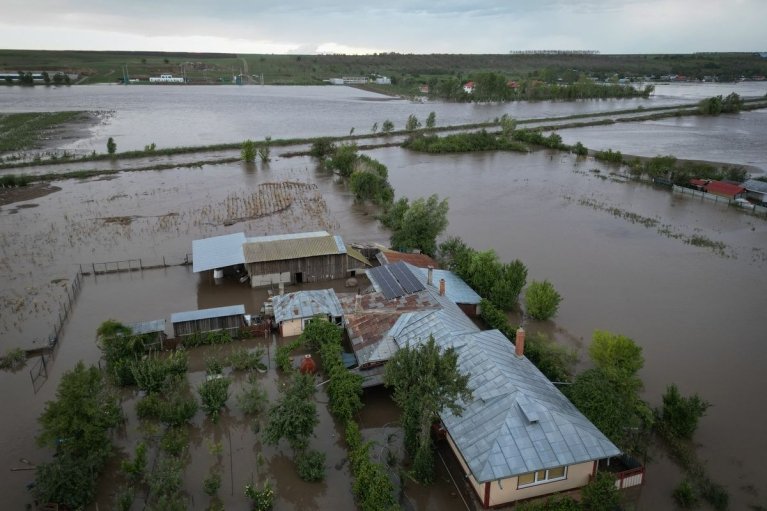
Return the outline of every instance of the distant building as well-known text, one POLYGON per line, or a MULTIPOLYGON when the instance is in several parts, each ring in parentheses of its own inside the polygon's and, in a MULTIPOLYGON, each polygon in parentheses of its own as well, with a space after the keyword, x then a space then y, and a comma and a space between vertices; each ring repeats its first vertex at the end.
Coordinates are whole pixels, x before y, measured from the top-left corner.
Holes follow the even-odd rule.
POLYGON ((463 86, 463 89, 465 93, 470 94, 474 92, 475 86, 474 82, 472 81, 468 81, 470 82, 466 82, 463 86))
POLYGON ((421 84, 419 87, 419 89, 420 93, 425 94, 429 94, 430 90, 430 88, 428 84, 421 84))
POLYGON ((749 179, 742 184, 746 191, 746 198, 754 200, 761 204, 767 204, 767 182, 754 179, 749 179))
POLYGON ((181 339, 196 335, 219 331, 223 331, 235 336, 246 325, 244 304, 235 306, 221 307, 189 311, 171 314, 171 319, 175 339, 181 339))
POLYGON ((382 76, 377 76, 375 79, 375 83, 379 85, 391 85, 392 82, 390 77, 382 76))
POLYGON ((175 77, 171 74, 163 74, 158 77, 150 77, 149 80, 150 83, 184 83, 184 77, 175 77))

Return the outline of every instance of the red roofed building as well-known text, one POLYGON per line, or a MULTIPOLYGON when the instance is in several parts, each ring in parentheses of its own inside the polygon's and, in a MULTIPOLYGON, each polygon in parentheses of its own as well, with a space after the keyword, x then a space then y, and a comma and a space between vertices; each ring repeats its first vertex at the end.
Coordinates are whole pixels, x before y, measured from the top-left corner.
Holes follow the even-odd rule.
POLYGON ((473 93, 474 89, 475 89, 475 85, 473 81, 469 81, 464 84, 463 87, 464 92, 468 93, 469 94, 473 93))
POLYGON ((507 87, 512 88, 510 89, 515 89, 519 88, 519 84, 515 81, 513 80, 509 80, 507 83, 507 87))
POLYGON ((719 181, 711 181, 704 188, 706 192, 712 194, 728 198, 733 199, 743 196, 747 190, 741 186, 742 185, 719 181))
POLYGON ((403 261, 417 267, 423 268, 427 268, 431 267, 435 268, 439 268, 439 264, 432 258, 426 254, 418 253, 406 253, 390 250, 383 250, 376 255, 376 257, 381 264, 392 264, 401 261, 403 261))

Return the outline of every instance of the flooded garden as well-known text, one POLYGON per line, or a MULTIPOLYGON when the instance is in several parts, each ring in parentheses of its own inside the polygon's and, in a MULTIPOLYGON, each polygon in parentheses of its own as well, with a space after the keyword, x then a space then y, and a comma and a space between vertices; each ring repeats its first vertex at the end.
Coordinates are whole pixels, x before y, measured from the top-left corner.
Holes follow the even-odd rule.
MULTIPOLYGON (((418 198, 435 193, 450 200, 448 235, 459 236, 477 250, 494 249, 502 260, 521 259, 529 269, 528 279, 551 279, 565 300, 552 321, 527 323, 526 329, 548 333, 560 344, 577 349, 583 359, 594 329, 605 329, 632 337, 644 351, 644 398, 655 406, 667 384, 676 383, 684 393, 698 393, 712 404, 695 437, 709 474, 728 488, 732 509, 765 504, 767 497, 760 424, 767 416, 767 407, 754 391, 766 383, 760 364, 767 353, 763 343, 762 290, 767 283, 767 220, 727 207, 629 180, 616 166, 545 149, 527 154, 494 152, 435 156, 389 147, 365 152, 387 166, 396 197, 418 198)), ((0 349, 43 346, 72 279, 78 272, 95 273, 94 263, 134 260, 160 268, 105 275, 87 275, 39 389, 29 378, 35 361, 14 372, 0 371, 3 408, 14 415, 0 425, 0 461, 11 470, 48 460, 51 452, 35 443, 37 419, 61 377, 79 361, 97 365, 101 354, 95 340, 96 328, 110 317, 126 323, 158 319, 183 310, 244 303, 247 313, 257 313, 267 294, 230 281, 222 285, 201 278, 186 267, 193 239, 242 231, 249 235, 322 230, 342 235, 347 242, 388 242, 388 232, 380 226, 373 206, 356 203, 344 180, 319 169, 310 156, 284 157, 277 150, 268 165, 238 162, 158 171, 128 172, 102 177, 56 181, 48 194, 0 205, 0 264, 5 283, 0 292, 0 349)), ((206 509, 217 499, 227 509, 247 509, 244 486, 271 478, 278 509, 348 509, 354 507, 346 449, 341 430, 328 411, 323 386, 314 397, 320 417, 310 446, 327 453, 323 483, 302 482, 286 448, 266 445, 254 422, 239 406, 235 396, 250 384, 247 373, 224 369, 224 376, 231 378, 230 397, 217 425, 199 411, 190 419, 182 487, 191 509, 206 509), (216 499, 207 496, 203 484, 212 467, 222 476, 216 499)), ((233 349, 263 350, 268 371, 251 376, 274 402, 287 380, 274 366, 274 351, 287 341, 271 336, 189 349, 187 381, 193 394, 206 378, 206 359, 227 356, 233 349)), ((367 390, 358 420, 364 439, 375 440, 374 456, 386 466, 388 453, 399 450, 398 410, 385 392, 367 390)), ((150 464, 157 460, 163 433, 142 427, 134 412, 140 394, 123 390, 120 403, 127 416, 115 439, 121 458, 133 457, 139 441, 148 443, 150 464)), ((647 463, 647 481, 636 505, 640 509, 665 508, 682 475, 659 449, 647 463)), ((449 475, 441 468, 434 486, 405 484, 405 502, 414 509, 466 509, 449 475)), ((657 122, 636 123, 624 136, 612 127, 563 130, 563 137, 633 153, 634 141, 657 130, 657 122)), ((756 173, 765 160, 764 149, 749 143, 748 156, 728 155, 726 148, 694 150, 695 139, 689 139, 687 157, 753 165, 756 173)), ((31 470, 10 471, 2 485, 8 504, 19 508, 33 501, 25 485, 34 478, 31 470)), ((98 506, 108 509, 124 483, 115 458, 99 487, 98 506)), ((765 129, 763 110, 742 114, 751 138, 765 129)), ((711 121, 694 117, 674 129, 707 130, 711 121)), ((494 117, 502 108, 489 105, 473 110, 472 117, 494 117)), ((81 146, 98 142, 105 132, 102 125, 81 146)), ((545 102, 538 106, 510 108, 558 109, 557 103, 545 102)), ((728 126, 735 121, 724 117, 714 122, 728 126)), ((422 107, 404 102, 402 112, 422 107)), ((472 105, 426 107, 465 109, 472 105)), ((135 134, 125 144, 138 145, 135 134)))

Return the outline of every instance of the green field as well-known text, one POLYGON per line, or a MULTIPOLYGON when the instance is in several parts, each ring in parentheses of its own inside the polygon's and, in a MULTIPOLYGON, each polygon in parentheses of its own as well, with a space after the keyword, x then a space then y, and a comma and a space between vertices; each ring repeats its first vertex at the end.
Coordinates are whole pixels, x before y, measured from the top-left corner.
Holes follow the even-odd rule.
POLYGON ((36 147, 43 136, 51 129, 86 117, 87 113, 76 111, 67 111, 63 112, 21 113, 9 114, 0 114, 0 153, 19 151, 36 147))
POLYGON ((123 67, 127 66, 129 77, 143 79, 166 72, 180 77, 183 71, 192 83, 231 83, 232 76, 242 72, 251 77, 263 75, 265 84, 319 84, 332 77, 382 75, 393 77, 395 92, 407 92, 432 78, 456 77, 469 80, 473 74, 490 71, 501 73, 511 79, 535 78, 548 82, 560 80, 573 81, 582 73, 600 78, 676 74, 696 78, 715 76, 722 81, 736 80, 742 77, 767 76, 767 60, 754 53, 718 53, 663 55, 593 55, 431 54, 426 55, 393 53, 369 55, 245 55, 210 53, 118 52, 0 50, 0 72, 35 71, 61 71, 80 74, 83 83, 117 82, 123 78, 123 67))

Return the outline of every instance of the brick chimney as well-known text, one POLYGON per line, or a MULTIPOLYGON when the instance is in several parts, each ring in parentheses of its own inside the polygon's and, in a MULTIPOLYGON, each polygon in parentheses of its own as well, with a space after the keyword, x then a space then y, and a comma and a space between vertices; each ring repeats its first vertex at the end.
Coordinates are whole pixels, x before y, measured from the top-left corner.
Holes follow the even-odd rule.
POLYGON ((427 275, 427 284, 429 285, 433 285, 433 266, 428 266, 427 275))
POLYGON ((524 356, 525 330, 521 327, 519 327, 516 332, 515 341, 515 345, 516 357, 520 357, 524 356))
POLYGON ((439 283, 439 292, 440 296, 444 296, 445 294, 445 287, 446 285, 445 280, 446 279, 442 278, 439 283))

